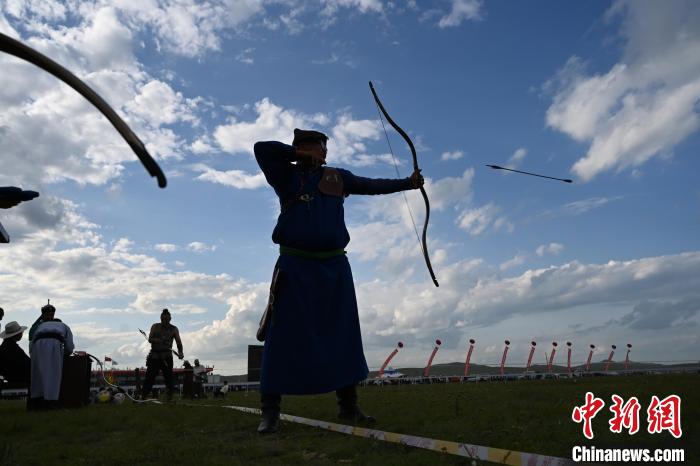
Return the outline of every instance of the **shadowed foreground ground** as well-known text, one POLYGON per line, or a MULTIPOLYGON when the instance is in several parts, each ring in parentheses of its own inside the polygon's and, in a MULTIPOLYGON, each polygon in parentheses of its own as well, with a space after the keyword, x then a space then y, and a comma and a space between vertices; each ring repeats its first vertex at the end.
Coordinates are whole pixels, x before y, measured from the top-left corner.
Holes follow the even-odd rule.
MULTIPOLYGON (((700 374, 683 375, 612 377, 583 379, 378 387, 359 388, 361 407, 380 419, 377 429, 440 439, 570 458, 572 445, 586 445, 601 448, 685 448, 686 464, 700 464, 700 398, 697 394, 700 374), (667 432, 650 436, 646 431, 646 408, 652 394, 662 398, 670 394, 681 395, 683 438, 676 440, 667 432), (643 406, 640 415, 641 430, 636 436, 608 432, 610 397, 614 392, 626 399, 635 395, 643 406), (570 421, 573 406, 582 404, 587 390, 606 401, 606 406, 593 421, 595 440, 585 441, 580 426, 570 421)), ((257 393, 231 393, 225 401, 182 402, 169 405, 95 405, 80 410, 27 413, 22 402, 0 401, 0 465, 59 464, 68 465, 242 464, 367 464, 396 465, 419 464, 472 464, 469 459, 339 434, 285 422, 279 435, 259 436, 256 432, 257 416, 203 404, 257 406, 257 393)), ((332 394, 305 397, 284 397, 282 412, 335 422, 335 402, 332 394)))

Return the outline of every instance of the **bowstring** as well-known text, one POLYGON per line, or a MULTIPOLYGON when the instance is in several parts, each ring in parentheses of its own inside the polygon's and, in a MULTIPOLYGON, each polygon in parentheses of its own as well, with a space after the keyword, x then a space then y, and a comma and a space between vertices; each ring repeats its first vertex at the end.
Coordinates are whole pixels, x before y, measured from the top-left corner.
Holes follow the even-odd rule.
MULTIPOLYGON (((379 106, 375 100, 375 105, 377 109, 378 115, 385 135, 390 151, 397 176, 399 178, 401 177, 393 150, 390 141, 379 106)), ((411 209, 405 191, 402 192, 409 215, 419 246, 425 255, 423 247, 411 209)))

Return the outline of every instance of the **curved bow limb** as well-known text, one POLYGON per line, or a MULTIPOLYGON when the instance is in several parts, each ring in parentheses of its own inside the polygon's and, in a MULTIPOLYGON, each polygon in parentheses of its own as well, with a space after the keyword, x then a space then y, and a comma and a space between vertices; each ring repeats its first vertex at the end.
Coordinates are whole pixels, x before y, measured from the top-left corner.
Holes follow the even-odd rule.
POLYGON ((61 65, 28 46, 0 32, 0 51, 10 54, 35 65, 51 74, 70 86, 96 107, 109 121, 129 145, 151 176, 157 178, 158 186, 162 188, 166 187, 167 181, 160 167, 150 155, 142 142, 130 128, 109 105, 109 104, 85 83, 61 65))
MULTIPOLYGON (((407 142, 412 154, 414 170, 419 170, 416 151, 413 143, 408 135, 390 116, 384 107, 377 94, 371 81, 370 80, 369 86, 376 103, 382 113, 389 123, 403 138, 407 142)), ((439 284, 433 271, 428 252, 427 243, 427 231, 430 214, 430 206, 428 197, 425 190, 421 185, 420 190, 424 200, 426 208, 426 212, 422 235, 422 251, 429 272, 435 286, 439 288, 439 284)))

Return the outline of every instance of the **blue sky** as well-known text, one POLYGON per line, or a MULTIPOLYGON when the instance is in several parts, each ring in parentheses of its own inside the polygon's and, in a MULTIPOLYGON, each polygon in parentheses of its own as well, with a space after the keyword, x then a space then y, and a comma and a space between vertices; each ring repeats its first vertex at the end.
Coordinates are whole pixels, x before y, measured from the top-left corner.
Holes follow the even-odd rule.
MULTIPOLYGON (((0 183, 41 191, 41 198, 0 214, 13 242, 0 248, 0 303, 9 319, 31 324, 48 297, 77 336, 77 348, 133 366, 143 363, 148 347, 136 330, 157 321, 160 308, 169 307, 184 337, 186 356, 212 363, 224 373, 245 373, 247 344, 252 344, 276 254, 270 238, 278 210, 276 200, 251 155, 256 140, 290 141, 294 127, 315 128, 329 133, 329 163, 372 178, 397 176, 367 83, 372 79, 388 111, 414 140, 432 206, 428 246, 441 288, 431 285, 402 195, 346 199, 346 219, 352 238, 348 250, 356 282, 367 360, 377 368, 399 340, 407 343, 393 364, 423 366, 436 337, 444 342, 436 362, 464 360, 469 337, 477 339, 473 362, 497 364, 504 338, 512 341, 511 362, 524 364, 532 338, 547 347, 552 340, 574 342, 574 361, 585 361, 588 344, 597 344, 601 360, 613 345, 633 344, 633 360, 697 360, 700 262, 700 190, 694 175, 698 172, 700 79, 700 7, 694 2, 529 2, 329 0, 164 1, 12 1, 0 2, 0 31, 28 43, 68 67, 102 94, 135 130, 168 175, 169 187, 160 191, 110 125, 79 96, 44 72, 8 56, 0 56, 0 145, 4 157, 0 183), (573 179, 572 185, 487 169, 489 163, 573 179)), ((388 130, 401 177, 411 174, 410 154, 401 137, 388 130)), ((425 209, 419 193, 406 195, 420 230, 425 209)))

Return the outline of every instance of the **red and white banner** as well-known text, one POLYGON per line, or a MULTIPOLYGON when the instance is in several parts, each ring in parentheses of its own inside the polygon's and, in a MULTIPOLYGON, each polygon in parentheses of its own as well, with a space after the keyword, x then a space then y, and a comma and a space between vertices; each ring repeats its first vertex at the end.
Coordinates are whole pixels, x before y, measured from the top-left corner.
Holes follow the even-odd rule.
POLYGON ((534 353, 536 348, 536 343, 535 341, 531 341, 531 346, 526 366, 526 372, 529 371, 534 353))
POLYGON ((398 353, 399 349, 403 347, 403 344, 400 340, 397 345, 397 346, 387 358, 382 365, 379 371, 379 377, 382 377, 387 366, 394 356, 398 353))
POLYGON ((435 342, 436 345, 433 350, 429 358, 427 365, 424 370, 423 376, 428 377, 429 375, 431 366, 434 358, 441 344, 441 340, 437 339, 435 342))
POLYGON ((509 340, 505 340, 505 345, 501 363, 500 368, 500 373, 502 377, 504 374, 504 367, 510 343, 509 340))
POLYGON ((590 370, 590 366, 593 354, 595 349, 595 345, 591 344, 590 345, 590 351, 587 359, 586 366, 586 372, 589 372, 590 370))
POLYGON ((552 344, 552 352, 551 352, 547 366, 547 372, 551 372, 554 359, 556 351, 558 344, 555 340, 552 344))
POLYGON ((470 360, 473 350, 475 342, 475 340, 470 338, 469 342, 470 344, 465 363, 464 375, 465 377, 468 375, 469 371, 470 364, 470 360))
POLYGON ((616 345, 612 345, 612 349, 606 362, 606 364, 603 371, 607 373, 611 362, 612 362, 615 350, 616 350, 616 345))

